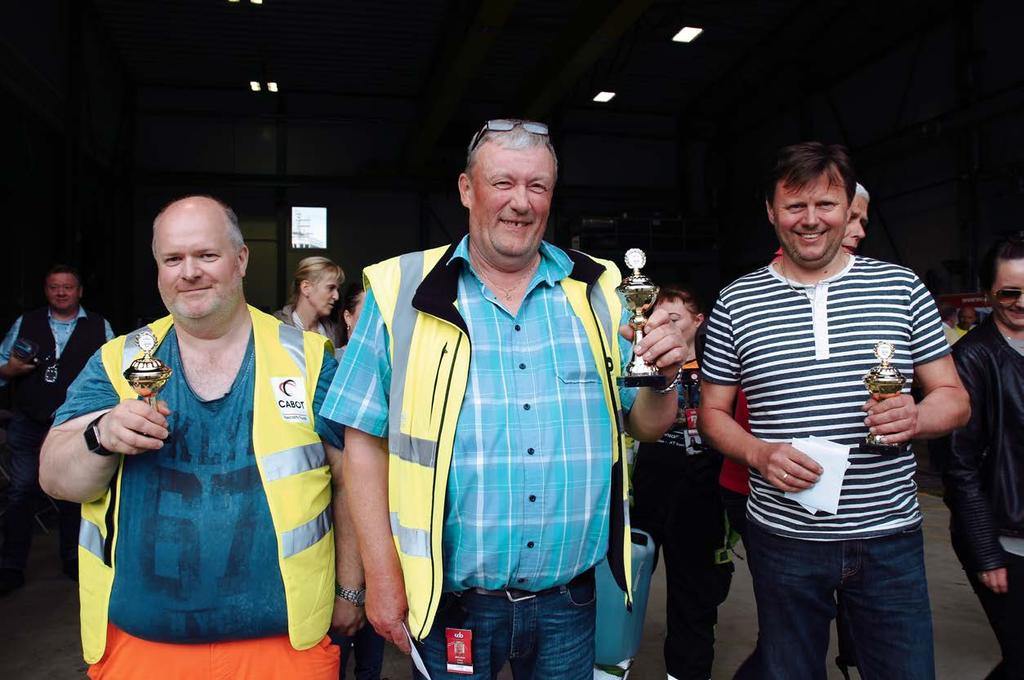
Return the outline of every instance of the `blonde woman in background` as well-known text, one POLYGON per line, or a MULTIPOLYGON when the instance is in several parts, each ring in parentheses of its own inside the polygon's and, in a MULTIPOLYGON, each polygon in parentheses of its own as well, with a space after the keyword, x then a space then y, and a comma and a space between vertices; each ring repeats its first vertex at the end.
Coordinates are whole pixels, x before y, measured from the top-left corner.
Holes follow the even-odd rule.
POLYGON ((342 345, 343 337, 339 337, 339 329, 332 317, 334 306, 339 298, 340 288, 344 281, 344 273, 341 267, 326 257, 312 256, 301 260, 294 275, 289 303, 282 309, 275 312, 274 316, 289 325, 321 334, 330 339, 336 349, 342 345))

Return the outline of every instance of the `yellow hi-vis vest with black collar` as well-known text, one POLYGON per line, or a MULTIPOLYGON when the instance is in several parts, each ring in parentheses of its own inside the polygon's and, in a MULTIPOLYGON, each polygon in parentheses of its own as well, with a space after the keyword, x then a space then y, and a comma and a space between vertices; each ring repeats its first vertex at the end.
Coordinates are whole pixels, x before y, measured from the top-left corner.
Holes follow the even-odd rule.
MULTIPOLYGON (((295 649, 307 649, 319 643, 330 626, 334 603, 335 547, 331 510, 331 476, 323 445, 314 428, 314 395, 328 341, 317 333, 303 332, 249 306, 254 336, 255 367, 252 445, 277 538, 279 566, 283 580, 290 642, 295 649), (279 406, 280 386, 288 379, 304 389, 291 393, 306 403, 279 406)), ((86 662, 97 663, 105 652, 109 602, 115 576, 120 490, 125 461, 123 457, 106 494, 82 506, 79 553, 82 645, 86 662)), ((100 353, 108 378, 122 400, 138 398, 121 373, 141 353, 134 343, 139 332, 149 329, 160 343, 173 325, 169 315, 141 329, 106 343, 100 353)), ((170 380, 185 380, 183 375, 173 375, 170 380)))
MULTIPOLYGON (((461 259, 448 264, 455 245, 403 255, 369 267, 364 271, 365 288, 373 292, 389 336, 392 367, 389 407, 389 505, 391 526, 403 573, 409 608, 409 626, 412 636, 421 641, 430 631, 442 592, 443 576, 442 539, 446 493, 456 428, 469 376, 471 341, 466 324, 455 306, 461 259)), ((615 265, 569 250, 575 269, 559 284, 585 329, 595 364, 601 374, 609 420, 617 425, 608 444, 612 476, 611 526, 608 560, 619 586, 626 592, 626 606, 631 606, 631 548, 628 506, 628 482, 624 473, 624 433, 616 383, 621 368, 617 336, 622 307, 615 289, 621 278, 615 265)))

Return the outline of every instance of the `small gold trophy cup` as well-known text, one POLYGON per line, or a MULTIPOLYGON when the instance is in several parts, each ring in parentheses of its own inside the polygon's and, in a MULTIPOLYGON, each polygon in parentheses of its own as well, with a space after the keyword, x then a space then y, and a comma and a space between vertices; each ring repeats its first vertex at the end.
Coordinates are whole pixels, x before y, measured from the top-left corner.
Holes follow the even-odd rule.
POLYGON ((157 344, 155 336, 148 330, 139 333, 135 338, 135 342, 144 355, 132 361, 130 365, 123 373, 124 377, 136 393, 144 399, 152 408, 156 408, 156 399, 159 392, 172 374, 172 369, 158 359, 152 356, 157 344))
POLYGON ((625 255, 625 264, 634 272, 624 278, 616 290, 627 309, 633 313, 629 323, 634 331, 632 358, 618 381, 621 387, 641 387, 664 388, 668 382, 665 376, 659 373, 657 368, 647 363, 636 351, 636 346, 644 338, 644 327, 647 321, 646 313, 656 300, 660 288, 639 271, 646 263, 645 253, 637 248, 630 248, 625 255))
MULTIPOLYGON (((881 341, 875 344, 874 353, 881 363, 869 371, 863 379, 868 390, 875 399, 882 400, 894 397, 900 394, 906 382, 905 378, 890 362, 895 355, 895 347, 891 342, 881 341)), ((892 455, 900 453, 908 448, 906 444, 886 443, 883 435, 869 434, 860 448, 863 452, 885 455, 892 455)))

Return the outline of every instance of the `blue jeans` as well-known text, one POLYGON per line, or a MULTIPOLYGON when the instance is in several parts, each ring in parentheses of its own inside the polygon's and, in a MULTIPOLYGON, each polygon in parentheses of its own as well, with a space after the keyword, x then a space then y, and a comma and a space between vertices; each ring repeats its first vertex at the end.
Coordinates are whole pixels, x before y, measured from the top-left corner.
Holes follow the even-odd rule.
MULTIPOLYGON (((21 570, 25 570, 33 535, 33 523, 38 501, 43 495, 38 483, 40 448, 49 428, 46 424, 39 423, 17 412, 9 423, 7 434, 10 453, 10 486, 8 490, 8 505, 3 517, 3 546, 0 552, 0 567, 21 570)), ((77 559, 77 551, 80 520, 80 505, 60 500, 56 502, 59 513, 59 549, 61 559, 66 563, 77 559)))
MULTIPOLYGON (((458 680, 493 680, 508 660, 515 680, 589 680, 593 678, 596 595, 594 582, 592 578, 561 588, 556 592, 513 603, 505 597, 478 594, 471 591, 443 595, 433 627, 423 642, 417 645, 432 680, 447 678, 458 680), (472 630, 473 675, 452 674, 447 672, 446 628, 459 628, 472 630)), ((413 678, 423 677, 414 671, 413 678)))
POLYGON ((342 635, 330 630, 331 641, 341 648, 339 680, 344 680, 348 659, 354 656, 355 666, 353 673, 355 680, 379 680, 383 663, 384 639, 378 635, 372 626, 368 622, 354 635, 350 636, 342 635))
POLYGON ((858 670, 863 680, 931 680, 935 677, 932 626, 923 555, 923 537, 919 528, 886 537, 840 541, 811 541, 786 538, 772 534, 753 523, 748 523, 745 538, 758 613, 759 633, 756 653, 736 672, 737 679, 758 678, 805 680, 825 679, 830 627, 839 600, 845 608, 848 630, 857 653, 858 670))

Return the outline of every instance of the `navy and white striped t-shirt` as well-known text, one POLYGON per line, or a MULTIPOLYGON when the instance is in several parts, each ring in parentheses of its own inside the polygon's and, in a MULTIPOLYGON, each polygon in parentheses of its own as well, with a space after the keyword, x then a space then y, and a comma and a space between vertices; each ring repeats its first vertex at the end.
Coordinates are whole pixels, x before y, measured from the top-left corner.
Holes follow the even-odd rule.
POLYGON ((868 258, 852 257, 841 273, 815 284, 788 283, 771 265, 738 279, 723 290, 708 322, 706 349, 702 377, 712 383, 741 386, 749 402, 751 433, 766 442, 784 442, 813 435, 852 447, 837 514, 809 513, 751 469, 748 517, 760 527, 783 536, 815 540, 835 540, 886 535, 917 526, 921 521, 914 479, 915 463, 912 451, 893 457, 858 452, 868 432, 862 407, 869 397, 862 377, 880 361, 874 355, 875 344, 883 339, 896 345, 893 365, 907 378, 904 393, 912 388, 914 367, 940 358, 950 353, 934 301, 918 277, 909 269, 868 258))

